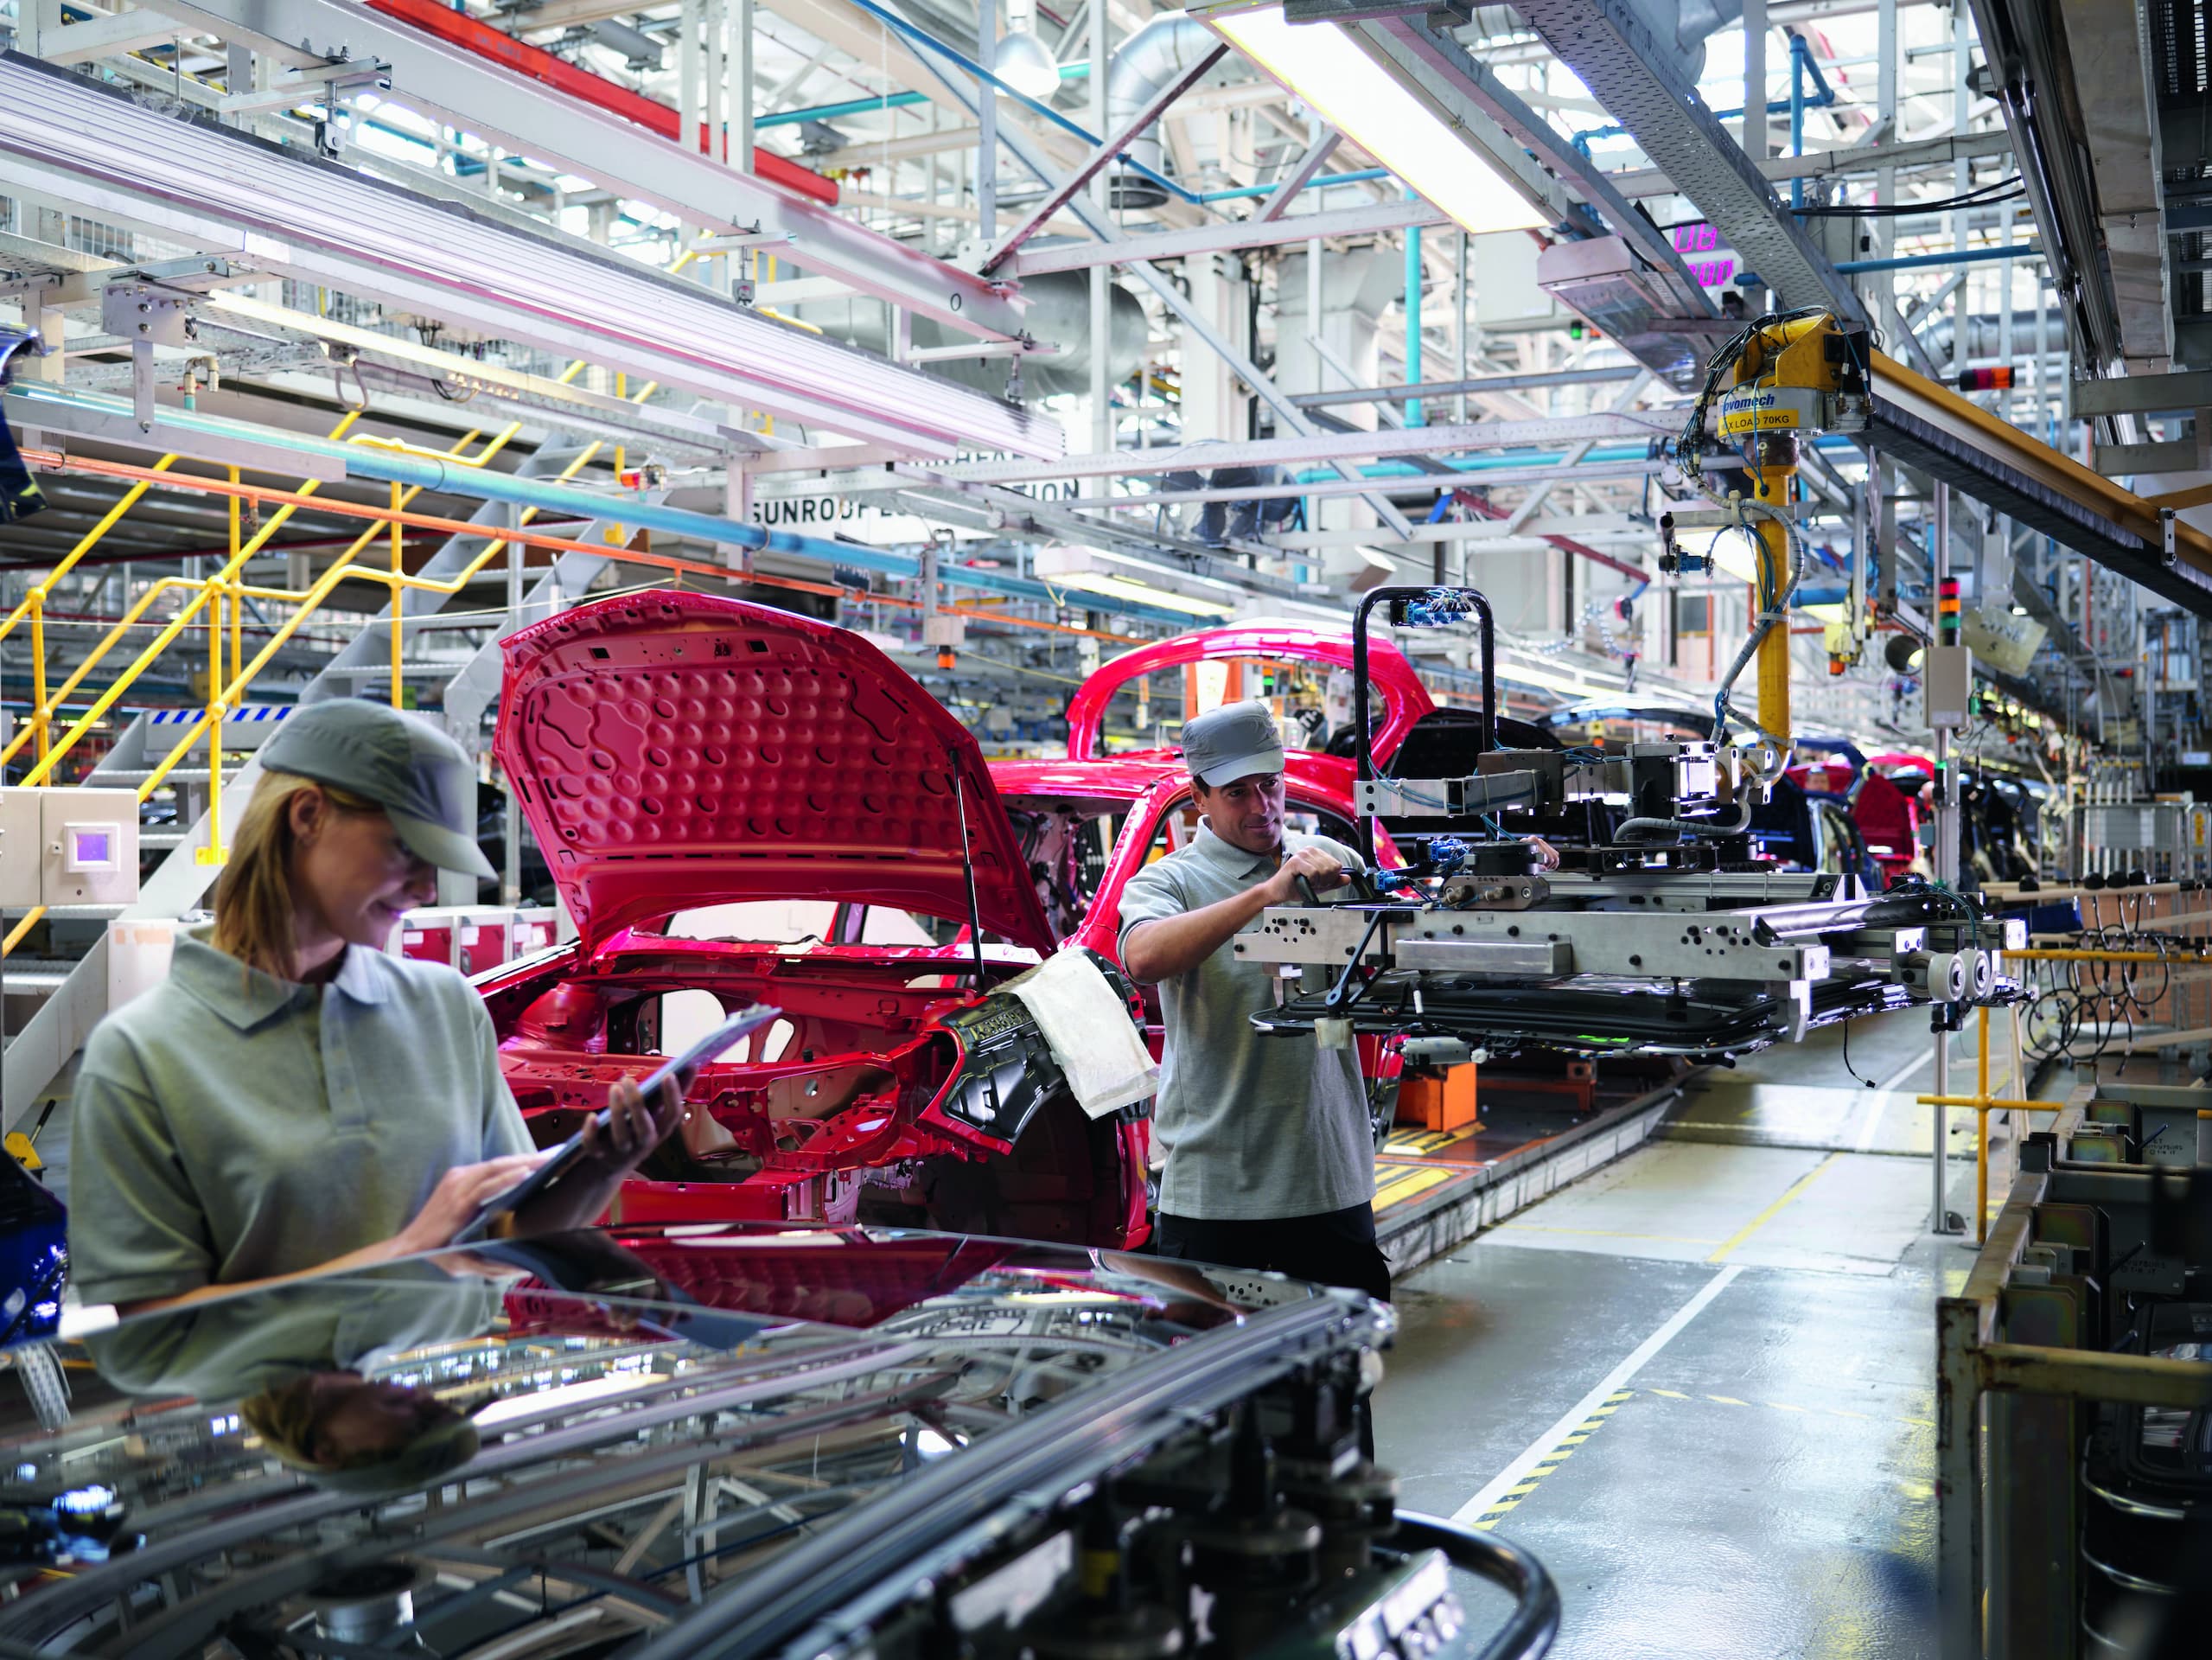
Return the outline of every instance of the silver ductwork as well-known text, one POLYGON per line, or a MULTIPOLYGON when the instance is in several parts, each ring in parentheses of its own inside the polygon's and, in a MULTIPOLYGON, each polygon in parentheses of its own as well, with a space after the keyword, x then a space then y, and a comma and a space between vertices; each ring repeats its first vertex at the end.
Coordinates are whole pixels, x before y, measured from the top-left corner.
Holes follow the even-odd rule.
MULTIPOLYGON (((1023 278, 1023 327, 1039 342, 1059 347, 1066 354, 1030 358, 1023 363, 1021 378, 1025 399, 1062 394, 1084 395, 1090 389, 1089 272, 1079 271, 1042 274, 1023 278)), ((862 297, 804 302, 793 309, 793 315, 837 339, 867 351, 887 354, 890 346, 883 302, 862 297)), ((1149 324, 1142 303, 1126 289, 1114 283, 1108 289, 1111 311, 1108 382, 1113 385, 1134 374, 1144 354, 1149 324)), ((991 395, 1003 395, 1009 381, 1008 363, 1003 359, 950 359, 930 363, 930 372, 991 395)), ((913 342, 918 348, 949 345, 971 339, 924 316, 913 318, 913 342)))
MULTIPOLYGON (((1967 320, 1967 355, 1970 361, 1998 357, 2002 350, 2002 318, 1998 313, 1973 314, 1967 320)), ((1933 361, 1944 367, 1951 363, 1954 321, 1946 315, 1922 327, 1917 336, 1933 361)), ((2033 357, 2036 348, 2038 312, 2016 310, 2011 319, 2012 348, 2016 355, 2033 357)), ((2045 316, 2046 353, 2059 354, 2069 350, 2063 315, 2056 306, 2045 316)))
MULTIPOLYGON (((1125 39, 1112 56, 1106 86, 1106 129, 1111 133, 1126 124, 1160 88, 1220 44, 1220 37, 1197 20, 1182 12, 1160 14, 1125 39)), ((1150 208, 1166 201, 1168 193, 1157 182, 1119 165, 1110 182, 1113 205, 1123 209, 1150 208)), ((1164 174, 1163 147, 1156 128, 1129 144, 1126 153, 1132 161, 1164 174)))

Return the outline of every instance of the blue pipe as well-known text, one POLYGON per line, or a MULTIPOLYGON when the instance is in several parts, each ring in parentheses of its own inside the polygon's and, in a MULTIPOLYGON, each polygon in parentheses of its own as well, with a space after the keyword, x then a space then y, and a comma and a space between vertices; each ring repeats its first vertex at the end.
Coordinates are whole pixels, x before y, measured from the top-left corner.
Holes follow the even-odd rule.
MULTIPOLYGON (((1306 189, 1317 189, 1381 180, 1392 176, 1386 169, 1377 168, 1320 176, 1309 182, 1306 189)), ((1277 187, 1273 185, 1254 185, 1196 194, 1192 199, 1198 205, 1223 201, 1260 198, 1272 195, 1277 187)))
MULTIPOLYGON (((928 94, 918 92, 906 92, 872 98, 864 98, 776 112, 755 118, 755 130, 813 120, 826 120, 889 108, 905 107, 930 101, 928 94)), ((1091 71, 1087 61, 1061 66, 1059 72, 1063 80, 1087 78, 1091 71)))
MULTIPOLYGON (((1616 125, 1584 130, 1571 136, 1571 144, 1587 158, 1592 142, 1630 136, 1628 129, 1616 125)), ((1814 109, 1830 107, 1835 101, 1835 93, 1821 75, 1818 68, 1808 58, 1806 63, 1820 91, 1804 99, 1804 108, 1814 109)), ((1769 114, 1789 114, 1793 107, 1792 99, 1786 97, 1769 100, 1765 111, 1769 114)), ((1744 111, 1740 107, 1711 112, 1717 122, 1740 119, 1744 111)))
MULTIPOLYGON (((1802 35, 1792 31, 1789 35, 1791 71, 1791 85, 1789 103, 1791 152, 1793 157, 1801 157, 1804 152, 1804 124, 1806 104, 1804 81, 1806 67, 1808 61, 1807 46, 1802 35)), ((1801 208, 1803 205, 1803 180, 1801 176, 1791 179, 1792 208, 1801 208)))
MULTIPOLYGON (((1420 227, 1410 225, 1406 231, 1404 261, 1406 327, 1405 369, 1406 382, 1418 385, 1422 378, 1422 358, 1421 321, 1423 279, 1420 227)), ((1408 428, 1425 425, 1422 401, 1410 398, 1405 405, 1404 422, 1408 428)), ((1404 193, 1409 200, 1418 198, 1410 188, 1404 193)))
MULTIPOLYGON (((783 553, 907 578, 920 574, 920 559, 915 556, 809 536, 622 496, 614 496, 382 449, 266 429, 164 405, 161 424, 217 439, 253 443, 339 463, 349 476, 411 486, 476 500, 513 503, 586 520, 608 520, 711 542, 783 553)), ((41 406, 76 409, 123 420, 133 419, 128 401, 30 383, 16 383, 3 395, 17 405, 12 415, 35 427, 41 406)), ((949 566, 940 573, 943 582, 1049 603, 1057 597, 1045 584, 996 571, 949 566)), ((1087 593, 1085 606, 1158 621, 1190 622, 1186 613, 1087 593)))
POLYGON ((2042 258, 2045 251, 2033 242, 1930 254, 1895 257, 1838 263, 1833 269, 1842 274, 1956 265, 2016 258, 2042 258))

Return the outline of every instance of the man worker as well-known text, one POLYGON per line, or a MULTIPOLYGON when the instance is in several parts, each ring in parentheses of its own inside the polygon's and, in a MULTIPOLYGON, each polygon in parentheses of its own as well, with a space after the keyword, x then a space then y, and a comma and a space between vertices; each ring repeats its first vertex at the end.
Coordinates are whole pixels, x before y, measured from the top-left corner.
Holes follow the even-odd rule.
POLYGON ((1182 750, 1202 820, 1193 841, 1140 871, 1126 885, 1120 910, 1121 961, 1136 980, 1159 986, 1166 1023, 1165 1053, 1154 1130, 1166 1153, 1154 1247, 1163 1256, 1273 1271, 1390 1299, 1389 1268, 1375 1241, 1373 1136, 1355 1046, 1323 1050, 1312 1034, 1263 1034, 1249 1018, 1276 1002, 1268 969, 1235 958, 1231 938, 1269 906, 1301 903, 1300 877, 1319 892, 1342 884, 1362 863, 1355 851, 1328 838, 1285 833, 1284 751, 1273 716, 1264 705, 1242 701, 1198 716, 1182 728, 1182 750))

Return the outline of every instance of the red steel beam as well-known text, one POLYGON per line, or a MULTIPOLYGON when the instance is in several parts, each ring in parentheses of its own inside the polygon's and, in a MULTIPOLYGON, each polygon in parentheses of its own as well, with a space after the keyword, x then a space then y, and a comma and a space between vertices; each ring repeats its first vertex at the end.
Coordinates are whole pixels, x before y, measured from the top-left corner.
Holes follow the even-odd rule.
MULTIPOLYGON (((680 118, 678 111, 569 62, 551 52, 520 40, 437 0, 367 0, 372 9, 572 97, 614 113, 673 141, 680 141, 680 118)), ((772 153, 755 149, 753 172, 763 181, 833 207, 839 201, 838 183, 772 153)), ((696 149, 726 157, 726 137, 711 134, 702 123, 696 149)))

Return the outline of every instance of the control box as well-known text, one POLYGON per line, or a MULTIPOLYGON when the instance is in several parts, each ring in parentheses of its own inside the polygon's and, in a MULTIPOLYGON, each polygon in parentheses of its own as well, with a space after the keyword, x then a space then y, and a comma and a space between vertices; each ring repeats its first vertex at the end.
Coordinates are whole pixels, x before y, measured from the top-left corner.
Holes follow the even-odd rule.
POLYGON ((1961 729, 1969 724, 1973 662, 1971 648, 1961 646, 1929 646, 1926 651, 1922 674, 1926 697, 1927 720, 1931 728, 1961 729))
POLYGON ((137 898, 139 808, 136 790, 126 788, 10 787, 0 789, 0 906, 20 910, 39 906, 128 903, 137 898))

